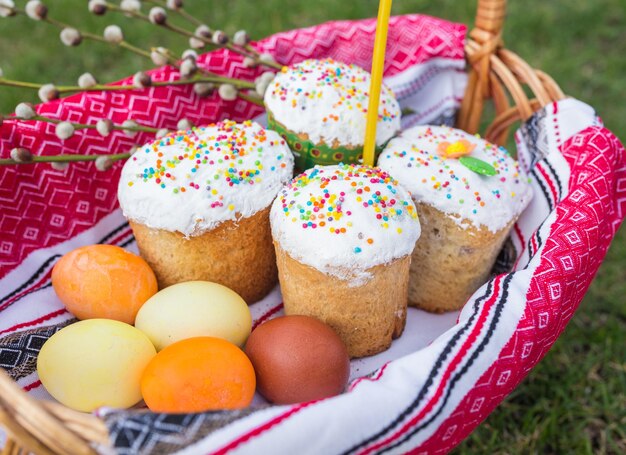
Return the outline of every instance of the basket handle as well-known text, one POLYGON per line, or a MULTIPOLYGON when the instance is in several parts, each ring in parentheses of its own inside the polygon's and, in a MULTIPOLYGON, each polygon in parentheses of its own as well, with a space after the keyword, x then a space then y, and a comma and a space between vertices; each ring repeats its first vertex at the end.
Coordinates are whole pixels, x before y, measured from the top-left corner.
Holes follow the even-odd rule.
POLYGON ((499 35, 503 27, 506 14, 506 0, 478 0, 478 5, 475 23, 475 27, 493 34, 494 36, 499 35))
POLYGON ((493 98, 496 111, 496 117, 486 130, 485 138, 490 141, 502 145, 506 142, 510 127, 515 121, 528 119, 534 112, 546 105, 566 97, 553 79, 541 71, 534 69, 518 56, 505 48, 502 39, 502 31, 506 15, 506 0, 478 0, 478 7, 474 29, 470 33, 466 45, 466 56, 470 68, 467 88, 457 119, 457 126, 471 133, 476 133, 479 129, 486 99, 493 98), (522 84, 526 84, 535 97, 529 99, 522 84))

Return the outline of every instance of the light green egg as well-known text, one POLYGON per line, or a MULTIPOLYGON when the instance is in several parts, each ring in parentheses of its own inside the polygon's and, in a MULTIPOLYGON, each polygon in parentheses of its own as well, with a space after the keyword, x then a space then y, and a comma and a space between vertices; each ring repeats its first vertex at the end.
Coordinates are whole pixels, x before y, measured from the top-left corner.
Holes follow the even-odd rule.
POLYGON ((118 321, 103 319, 90 319, 75 323, 62 329, 45 342, 39 354, 37 362, 37 371, 44 387, 55 399, 66 406, 79 411, 90 412, 100 407, 129 408, 141 400, 140 381, 144 368, 156 354, 155 348, 147 336, 139 330, 130 325, 118 321))
POLYGON ((190 337, 207 336, 221 338, 241 347, 246 341, 251 332, 252 318, 248 305, 238 294, 223 285, 206 281, 190 281, 176 284, 163 289, 153 296, 140 308, 135 321, 135 326, 146 334, 159 351, 173 343, 190 337))

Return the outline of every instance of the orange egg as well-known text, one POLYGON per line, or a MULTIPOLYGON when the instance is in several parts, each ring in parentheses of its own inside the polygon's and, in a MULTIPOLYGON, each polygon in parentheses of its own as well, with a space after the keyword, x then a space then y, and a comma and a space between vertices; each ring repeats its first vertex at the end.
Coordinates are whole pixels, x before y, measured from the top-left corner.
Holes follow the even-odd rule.
POLYGON ((254 397, 256 382, 254 370, 250 361, 241 349, 226 340, 212 337, 194 337, 177 342, 165 348, 155 356, 144 370, 141 381, 141 389, 144 400, 152 412, 189 413, 225 409, 238 409, 247 407, 254 397))
POLYGON ((119 247, 111 245, 93 245, 78 248, 64 255, 52 269, 52 285, 59 298, 69 311, 79 319, 103 318, 121 321, 133 325, 138 310, 148 299, 158 291, 156 277, 149 266, 142 258, 119 247))

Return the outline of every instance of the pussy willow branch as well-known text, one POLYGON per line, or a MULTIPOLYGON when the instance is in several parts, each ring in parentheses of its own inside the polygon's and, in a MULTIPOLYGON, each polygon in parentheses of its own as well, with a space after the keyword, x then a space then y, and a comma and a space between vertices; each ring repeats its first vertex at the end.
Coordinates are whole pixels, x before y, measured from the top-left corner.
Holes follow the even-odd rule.
POLYGON ((9 158, 5 159, 0 159, 0 165, 30 164, 43 163, 67 163, 74 162, 95 161, 101 157, 110 159, 112 161, 117 161, 127 159, 132 155, 128 151, 127 153, 123 153, 107 155, 63 155, 41 156, 32 156, 32 160, 27 162, 17 161, 9 158))
MULTIPOLYGON (((197 83, 231 84, 236 87, 244 89, 255 89, 255 83, 242 80, 215 76, 210 77, 199 77, 192 79, 184 79, 166 82, 152 82, 151 86, 156 87, 190 85, 197 83)), ((75 93, 80 92, 105 91, 142 90, 134 85, 106 85, 98 84, 88 88, 84 88, 77 86, 54 86, 59 93, 75 93)), ((39 84, 35 83, 18 81, 0 78, 0 85, 24 88, 38 90, 45 84, 39 84)))
MULTIPOLYGON (((124 40, 117 42, 111 42, 100 36, 92 33, 77 29, 76 27, 75 27, 47 16, 41 20, 62 30, 66 28, 73 28, 79 30, 79 32, 83 38, 115 46, 121 47, 138 55, 151 59, 151 54, 147 51, 131 44, 124 40)), ((17 8, 15 8, 15 13, 27 16, 25 11, 17 8)), ((169 61, 176 63, 176 60, 167 56, 169 61)))
MULTIPOLYGON (((39 115, 36 115, 31 118, 26 118, 15 116, 6 116, 4 121, 19 121, 23 122, 34 121, 41 121, 54 124, 65 123, 63 122, 71 123, 75 130, 90 129, 97 129, 97 125, 76 123, 61 120, 39 115)), ((137 124, 137 126, 125 126, 112 124, 110 129, 114 130, 138 132, 142 132, 157 133, 160 129, 152 127, 137 124)))
MULTIPOLYGON (((130 157, 132 152, 107 155, 70 155, 36 156, 30 154, 27 150, 22 150, 29 155, 28 160, 7 158, 0 159, 0 165, 29 164, 46 162, 51 163, 65 163, 85 161, 96 161, 96 168, 101 164, 98 160, 110 163, 130 157)), ((207 77, 201 77, 197 74, 190 78, 168 82, 152 82, 150 86, 165 86, 186 85, 198 83, 213 83, 219 85, 228 84, 240 89, 254 90, 257 84, 247 81, 224 77, 218 75, 199 67, 198 71, 207 77)), ((118 46, 143 57, 153 60, 153 56, 150 52, 133 45, 122 39, 118 41, 113 41, 89 32, 79 30, 75 27, 50 17, 46 14, 40 20, 58 28, 64 30, 69 28, 77 30, 81 38, 118 46)), ((70 86, 59 86, 54 88, 60 93, 67 93, 97 91, 110 91, 133 90, 142 88, 134 85, 105 85, 97 84, 90 87, 70 86)), ((5 117, 3 121, 42 121, 54 124, 70 123, 73 130, 92 129, 98 129, 97 125, 73 123, 38 115, 31 117, 5 117)), ((263 62, 255 49, 248 45, 237 47, 230 43, 225 43, 224 47, 252 59, 261 64, 279 69, 283 67, 273 62, 263 62)), ((191 38, 197 39, 213 47, 219 47, 213 41, 165 21, 161 26, 175 33, 191 38)), ((115 125, 109 122, 109 129, 130 132, 139 132, 158 133, 163 130, 138 124, 130 125, 115 125)), ((31 89, 41 89, 43 84, 11 80, 0 78, 0 85, 26 88, 31 89)), ((262 100, 253 94, 247 94, 237 91, 237 96, 242 99, 263 106, 262 100)), ((170 51, 165 54, 156 48, 150 51, 161 53, 170 64, 180 70, 178 61, 170 51)), ((174 9, 177 13, 189 21, 198 25, 203 24, 185 11, 180 9, 174 9)), ((130 12, 131 16, 151 23, 150 18, 139 13, 130 12)), ((129 15, 129 11, 123 11, 115 5, 107 4, 109 9, 129 15)), ((15 8, 14 13, 29 16, 26 11, 15 8)), ((163 4, 155 0, 155 4, 163 4)))
MULTIPOLYGON (((196 26, 205 25, 202 21, 198 19, 188 12, 182 7, 174 10, 168 10, 174 12, 182 17, 189 22, 196 26)), ((159 0, 146 0, 147 3, 151 3, 164 8, 167 8, 167 3, 159 0)))
MULTIPOLYGON (((162 7, 180 16, 195 26, 200 26, 205 25, 203 22, 185 10, 183 6, 173 10, 168 8, 166 2, 159 0, 146 0, 146 2, 162 7)), ((242 48, 249 52, 250 56, 257 62, 280 70, 282 68, 280 64, 264 63, 260 62, 259 58, 260 54, 256 49, 249 44, 247 44, 242 48)), ((199 39, 205 43, 213 46, 214 47, 218 47, 216 44, 201 37, 195 36, 195 38, 199 39)), ((236 52, 239 52, 235 49, 230 49, 236 52)))
POLYGON ((238 91, 237 95, 240 99, 253 103, 259 106, 264 108, 265 106, 264 101, 251 95, 248 95, 238 91))
MULTIPOLYGON (((124 40, 117 42, 111 42, 100 36, 80 30, 79 31, 82 37, 91 40, 121 47, 151 60, 152 56, 149 52, 132 45, 124 40)), ((245 88, 254 90, 255 86, 253 83, 236 79, 227 78, 223 78, 203 68, 198 67, 199 72, 207 76, 206 80, 215 78, 215 81, 206 81, 221 84, 227 83, 240 88, 245 88)), ((75 27, 47 16, 42 20, 62 30, 66 28, 75 28, 75 27)), ((263 107, 263 102, 253 97, 243 97, 241 93, 238 93, 238 97, 254 103, 263 107)), ((178 60, 169 55, 164 55, 173 67, 179 69, 178 60)), ((16 14, 27 15, 25 11, 15 8, 16 14)), ((189 83, 196 82, 202 82, 201 78, 191 78, 189 83)), ((110 5, 117 11, 127 13, 114 5, 110 5)), ((181 83, 170 85, 184 85, 181 83)), ((29 89, 34 87, 25 87, 29 89)), ((146 16, 146 20, 150 20, 146 16)))
MULTIPOLYGON (((256 63, 270 67, 279 70, 283 69, 281 65, 275 62, 266 62, 261 60, 259 54, 250 46, 243 48, 238 47, 229 42, 223 45, 219 45, 205 37, 197 35, 191 31, 185 29, 172 24, 167 21, 157 25, 185 37, 197 39, 214 48, 224 47, 227 49, 240 54, 246 57, 253 59, 256 63)), ((111 11, 125 14, 126 15, 154 25, 148 16, 139 12, 133 11, 126 11, 116 5, 107 2, 107 8, 111 11)))
POLYGON ((254 95, 250 95, 239 92, 237 96, 243 100, 256 104, 262 107, 265 107, 263 100, 258 97, 254 95))

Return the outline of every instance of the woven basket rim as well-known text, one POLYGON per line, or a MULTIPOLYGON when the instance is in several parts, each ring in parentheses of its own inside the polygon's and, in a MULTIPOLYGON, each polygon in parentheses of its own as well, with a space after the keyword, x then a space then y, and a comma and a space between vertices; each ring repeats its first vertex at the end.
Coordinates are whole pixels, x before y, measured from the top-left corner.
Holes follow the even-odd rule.
MULTIPOLYGON (((496 115, 483 136, 489 141, 501 145, 505 144, 512 125, 518 121, 525 121, 537 111, 550 104, 566 97, 556 82, 545 72, 533 68, 517 55, 504 47, 501 34, 506 15, 506 0, 478 0, 475 28, 469 33, 465 48, 469 71, 468 84, 457 119, 457 127, 472 133, 478 132, 481 120, 484 114, 485 100, 493 99, 496 115), (527 96, 524 86, 528 86, 533 97, 527 96)), ((93 446, 109 447, 108 431, 103 421, 94 415, 83 414, 55 403, 36 400, 20 389, 4 371, 0 371, 0 421, 9 432, 2 454, 18 454, 24 448, 39 454, 57 454, 80 455, 97 454, 93 446)))

